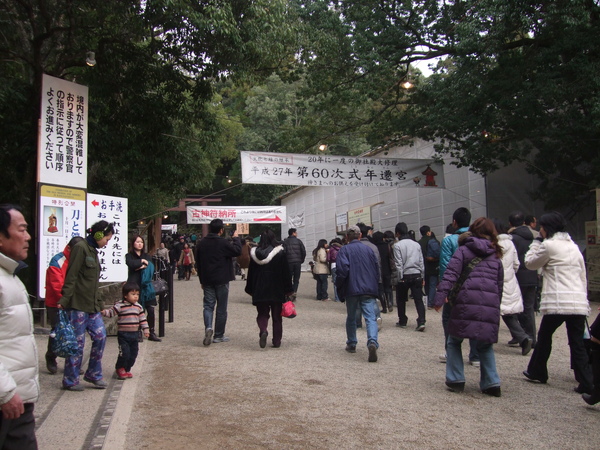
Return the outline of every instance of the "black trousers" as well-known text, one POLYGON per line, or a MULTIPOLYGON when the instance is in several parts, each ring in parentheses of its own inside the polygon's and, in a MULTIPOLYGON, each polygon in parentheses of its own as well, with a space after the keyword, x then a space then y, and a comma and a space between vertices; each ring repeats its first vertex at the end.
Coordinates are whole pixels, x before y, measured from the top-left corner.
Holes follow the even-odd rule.
POLYGON ((138 334, 137 332, 118 332, 117 337, 118 337, 119 353, 115 367, 115 369, 124 368, 126 372, 129 372, 135 363, 139 351, 138 334))
POLYGON ((417 321, 417 325, 424 325, 426 321, 425 306, 423 302, 423 278, 418 274, 408 274, 396 285, 397 297, 397 311, 400 325, 406 325, 408 320, 406 313, 406 303, 408 300, 408 294, 409 290, 413 296, 418 316, 417 321))
POLYGON ((34 403, 25 403, 25 411, 18 419, 4 419, 0 413, 0 449, 5 450, 37 450, 38 446, 35 434, 34 403))
POLYGON ((552 347, 552 337, 557 328, 564 323, 566 324, 567 333, 571 356, 571 366, 574 371, 575 378, 587 392, 591 392, 593 386, 591 369, 589 362, 588 355, 584 346, 583 337, 586 317, 582 315, 544 315, 541 321, 538 332, 537 343, 532 354, 527 370, 530 375, 542 381, 546 381, 548 377, 547 362, 550 356, 552 347))

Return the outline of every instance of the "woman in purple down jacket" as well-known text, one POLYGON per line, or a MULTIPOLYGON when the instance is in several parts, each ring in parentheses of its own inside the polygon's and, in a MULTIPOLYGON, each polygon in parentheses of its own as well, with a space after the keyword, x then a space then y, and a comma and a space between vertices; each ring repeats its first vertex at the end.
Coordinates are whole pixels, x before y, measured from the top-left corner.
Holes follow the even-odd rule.
POLYGON ((435 308, 438 312, 445 302, 453 286, 469 263, 478 256, 483 259, 473 267, 454 300, 448 327, 446 378, 446 384, 451 391, 462 392, 465 384, 464 369, 461 347, 464 338, 475 339, 481 362, 480 369, 480 389, 485 394, 497 397, 501 396, 500 381, 496 368, 493 344, 497 342, 500 316, 500 304, 502 296, 504 275, 501 259, 501 249, 498 243, 497 235, 493 222, 487 218, 481 217, 474 221, 467 232, 459 236, 459 246, 450 261, 442 279, 437 288, 435 299, 435 308))

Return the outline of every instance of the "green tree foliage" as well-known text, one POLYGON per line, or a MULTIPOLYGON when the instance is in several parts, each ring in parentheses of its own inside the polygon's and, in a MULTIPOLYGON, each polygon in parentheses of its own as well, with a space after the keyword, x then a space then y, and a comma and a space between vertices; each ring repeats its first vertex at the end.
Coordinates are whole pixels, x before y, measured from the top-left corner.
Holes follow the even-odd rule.
POLYGON ((321 100, 321 110, 329 110, 340 130, 369 125, 370 144, 377 145, 389 137, 406 135, 439 140, 438 152, 454 155, 460 163, 485 174, 513 161, 525 161, 531 171, 539 175, 544 182, 538 194, 551 208, 573 203, 575 198, 588 196, 588 190, 600 185, 598 98, 600 35, 598 28, 599 7, 597 1, 587 0, 526 2, 502 0, 455 1, 422 0, 409 2, 365 0, 328 2, 315 0, 297 2, 298 13, 307 27, 318 31, 305 39, 301 57, 306 69, 310 96, 321 100), (433 58, 441 58, 433 76, 423 80, 410 64, 433 58), (408 78, 417 85, 410 91, 403 90, 401 83, 408 78), (362 112, 354 122, 344 109, 362 112))
POLYGON ((172 204, 176 199, 209 186, 222 158, 231 158, 235 136, 240 130, 230 124, 214 96, 213 87, 216 80, 223 77, 258 79, 288 60, 288 48, 296 39, 292 24, 286 27, 287 2, 283 0, 237 2, 152 0, 108 2, 59 0, 0 0, 0 21, 2 28, 0 47, 0 91, 1 113, 0 163, 16 170, 1 181, 4 198, 33 206, 37 154, 36 142, 41 76, 45 73, 90 86, 89 168, 88 189, 95 192, 129 197, 130 218, 148 216, 172 204), (85 66, 86 51, 95 51, 96 67, 85 66))
MULTIPOLYGON (((323 120, 322 114, 314 106, 312 100, 303 97, 302 92, 306 87, 305 79, 301 76, 292 81, 284 82, 279 75, 273 74, 262 84, 249 88, 245 87, 233 88, 228 83, 223 85, 221 91, 224 97, 224 106, 231 116, 232 120, 238 120, 245 126, 237 142, 238 151, 255 151, 289 153, 320 153, 319 146, 324 145, 327 153, 351 155, 359 154, 369 149, 363 135, 355 130, 332 134, 327 121, 323 120), (243 103, 237 100, 243 98, 243 103)), ((228 193, 227 201, 239 204, 256 205, 270 204, 290 186, 258 185, 248 185, 241 189, 228 193)), ((241 176, 240 162, 236 155, 229 174, 232 180, 240 180, 241 176)))

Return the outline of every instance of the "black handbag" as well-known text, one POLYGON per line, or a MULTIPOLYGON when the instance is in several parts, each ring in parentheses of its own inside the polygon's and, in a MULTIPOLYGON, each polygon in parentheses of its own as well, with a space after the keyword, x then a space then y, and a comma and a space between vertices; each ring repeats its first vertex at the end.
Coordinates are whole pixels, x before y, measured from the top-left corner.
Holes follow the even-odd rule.
POLYGON ((156 295, 161 295, 167 292, 168 290, 168 286, 167 282, 163 279, 159 277, 156 278, 156 279, 151 282, 156 295))

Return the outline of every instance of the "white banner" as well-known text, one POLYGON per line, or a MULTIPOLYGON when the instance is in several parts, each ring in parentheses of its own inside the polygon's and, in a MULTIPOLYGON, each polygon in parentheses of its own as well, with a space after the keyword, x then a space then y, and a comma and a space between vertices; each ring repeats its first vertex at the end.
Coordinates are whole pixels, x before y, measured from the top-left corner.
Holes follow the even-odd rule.
POLYGON ((187 224, 202 224, 209 223, 214 219, 220 219, 225 223, 246 223, 250 224, 263 223, 286 223, 286 206, 267 206, 247 207, 229 206, 231 207, 187 206, 187 224))
POLYGON ((88 119, 88 87, 43 74, 42 82, 41 119, 38 140, 38 165, 39 169, 38 182, 72 187, 87 188, 87 141, 88 119))
POLYGON ((291 154, 260 152, 241 152, 242 178, 243 183, 315 186, 381 187, 409 187, 444 188, 443 165, 431 159, 406 159, 323 155, 291 154))
POLYGON ((85 209, 86 205, 86 195, 85 190, 59 186, 40 185, 38 233, 39 239, 38 258, 38 294, 40 298, 45 298, 46 270, 53 256, 63 251, 70 240, 76 236, 86 237, 85 209))
POLYGON ((88 193, 87 198, 87 228, 89 228, 95 223, 101 220, 105 220, 114 225, 115 232, 105 248, 97 250, 101 266, 100 282, 119 282, 126 281, 128 276, 128 269, 125 262, 125 256, 129 249, 128 234, 128 202, 127 198, 114 197, 88 193))

